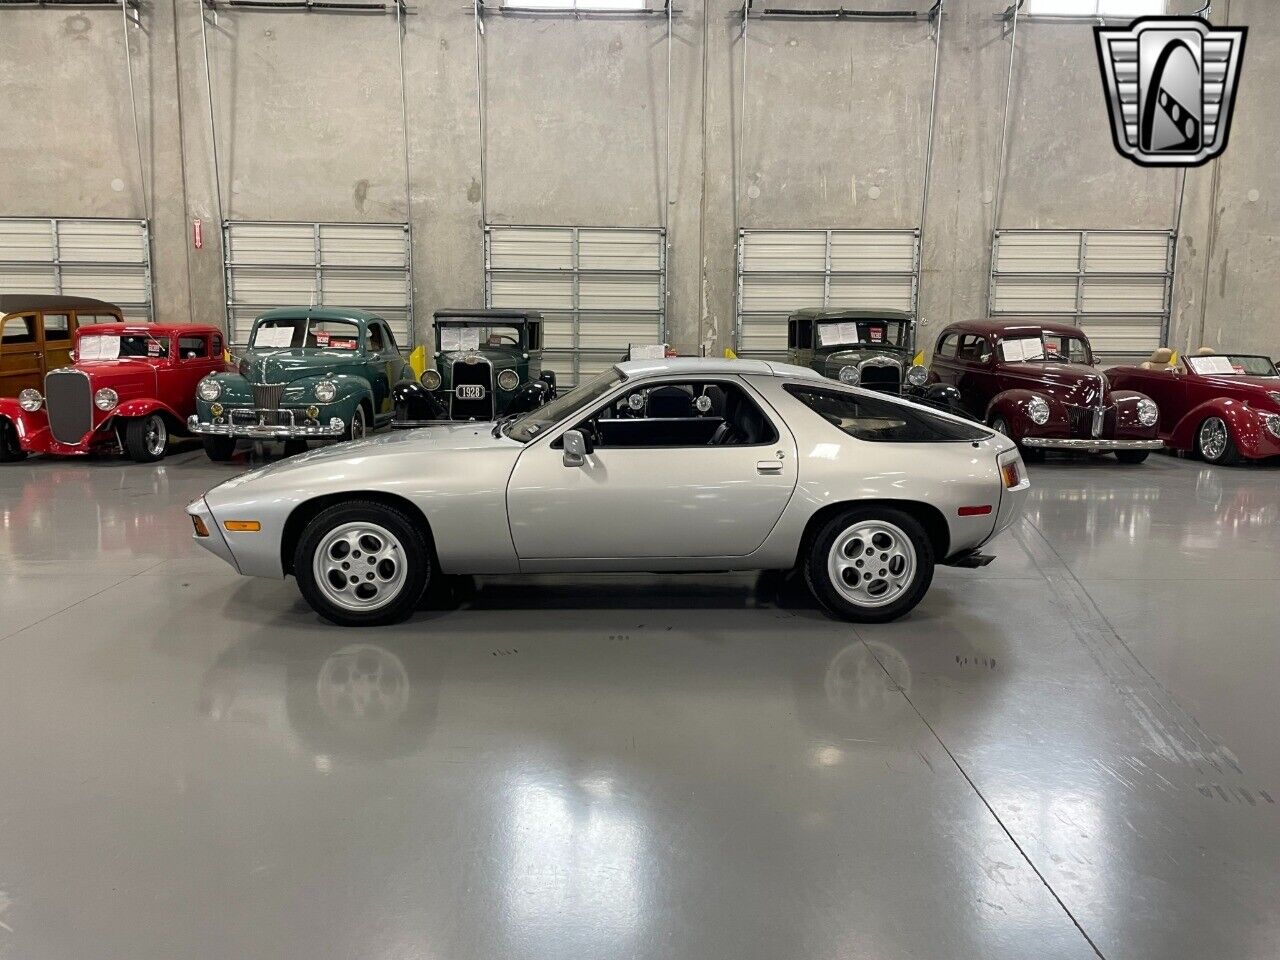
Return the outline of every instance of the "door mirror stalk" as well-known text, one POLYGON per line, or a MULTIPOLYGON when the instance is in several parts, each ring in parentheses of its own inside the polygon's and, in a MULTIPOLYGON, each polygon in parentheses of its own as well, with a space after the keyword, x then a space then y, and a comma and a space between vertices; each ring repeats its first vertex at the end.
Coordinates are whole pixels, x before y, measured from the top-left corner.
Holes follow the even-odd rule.
POLYGON ((592 445, 582 431, 574 429, 566 432, 563 437, 564 447, 562 461, 565 467, 582 467, 586 461, 586 457, 592 453, 593 449, 592 445))

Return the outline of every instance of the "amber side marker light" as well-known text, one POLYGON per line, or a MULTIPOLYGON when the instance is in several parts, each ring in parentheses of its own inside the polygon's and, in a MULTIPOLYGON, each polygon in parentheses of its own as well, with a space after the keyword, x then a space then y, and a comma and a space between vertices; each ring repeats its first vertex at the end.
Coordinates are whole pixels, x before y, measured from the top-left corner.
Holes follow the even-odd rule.
POLYGON ((229 520, 224 522, 224 528, 230 532, 258 532, 262 529, 260 522, 247 520, 229 520))
POLYGON ((1007 488, 1012 488, 1017 486, 1021 481, 1021 477, 1019 468, 1020 464, 1017 460, 1001 465, 1002 477, 1007 488))
POLYGON ((196 537, 205 538, 210 536, 209 532, 205 524, 201 518, 197 516, 191 516, 196 537))
POLYGON ((962 506, 958 508, 958 515, 962 517, 987 515, 991 513, 993 509, 992 505, 989 504, 985 505, 980 505, 962 506))

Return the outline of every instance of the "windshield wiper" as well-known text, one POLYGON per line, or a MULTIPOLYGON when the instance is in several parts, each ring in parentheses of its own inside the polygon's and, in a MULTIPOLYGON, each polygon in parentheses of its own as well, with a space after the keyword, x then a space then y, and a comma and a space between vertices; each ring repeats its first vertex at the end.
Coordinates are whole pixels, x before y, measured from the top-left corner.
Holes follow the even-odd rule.
POLYGON ((509 414, 496 421, 491 433, 494 438, 499 436, 504 426, 519 416, 519 414, 509 414))

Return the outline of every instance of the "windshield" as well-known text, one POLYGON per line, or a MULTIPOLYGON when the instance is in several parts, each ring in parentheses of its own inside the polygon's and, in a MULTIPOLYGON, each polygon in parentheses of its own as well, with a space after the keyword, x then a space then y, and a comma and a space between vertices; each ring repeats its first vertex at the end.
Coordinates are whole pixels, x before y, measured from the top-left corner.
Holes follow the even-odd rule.
POLYGON ((170 338, 166 336, 156 337, 148 333, 128 333, 121 335, 89 335, 81 336, 78 342, 77 357, 78 361, 101 360, 111 360, 121 358, 156 358, 169 356, 170 338))
POLYGON ((445 352, 476 350, 483 346, 491 347, 508 346, 520 347, 522 341, 522 332, 520 327, 508 324, 497 324, 480 326, 472 325, 452 325, 445 321, 437 321, 436 330, 438 349, 445 352))
POLYGON ((1042 362, 1067 362, 1091 365, 1092 360, 1088 344, 1083 338, 1053 333, 1044 333, 1038 337, 1017 337, 1002 340, 1000 344, 1001 359, 1007 362, 1033 361, 1042 362))
POLYGON ((1185 357, 1184 361, 1193 372, 1203 375, 1243 375, 1269 377, 1280 376, 1271 360, 1265 356, 1249 355, 1209 355, 1207 356, 1185 357))
POLYGON ((283 349, 304 347, 337 350, 356 351, 360 344, 359 325, 351 321, 304 317, 276 318, 259 322, 254 331, 250 346, 254 349, 283 349))
POLYGON ((883 345, 899 347, 904 346, 908 324, 903 321, 874 319, 821 322, 817 325, 819 345, 825 347, 863 345, 883 345))
POLYGON ((620 384, 624 378, 616 369, 610 368, 593 378, 580 384, 569 392, 559 396, 540 407, 522 416, 504 429, 505 435, 522 443, 528 442, 575 411, 594 402, 620 384))

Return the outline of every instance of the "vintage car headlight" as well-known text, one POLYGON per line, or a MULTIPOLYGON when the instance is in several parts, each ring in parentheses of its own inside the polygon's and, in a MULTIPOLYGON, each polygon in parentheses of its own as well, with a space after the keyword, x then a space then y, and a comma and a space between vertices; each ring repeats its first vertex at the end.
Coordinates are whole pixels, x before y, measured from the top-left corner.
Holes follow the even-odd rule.
POLYGON ((97 408, 103 411, 109 411, 114 409, 118 404, 118 394, 113 389, 104 387, 96 391, 94 395, 94 403, 97 408))
POLYGON ((1137 408, 1138 414, 1138 419, 1141 425, 1148 427, 1152 426, 1158 421, 1158 408, 1155 402, 1146 397, 1139 399, 1137 408))
POLYGON ((1280 415, 1270 414, 1266 414, 1265 418, 1266 430, 1274 437, 1280 439, 1280 415))
POLYGON ((911 387, 918 387, 922 386, 926 383, 928 374, 925 367, 917 364, 910 367, 907 372, 905 380, 911 387))
POLYGON ((43 396, 36 390, 31 388, 27 388, 20 391, 18 398, 19 404, 22 409, 28 412, 34 412, 39 410, 43 403, 43 396))
POLYGON ((426 369, 420 377, 420 383, 429 391, 434 391, 440 388, 442 384, 442 378, 439 372, 434 369, 426 369))
POLYGON ((1042 397, 1034 397, 1027 402, 1026 412, 1031 421, 1037 425, 1043 425, 1049 420, 1050 410, 1048 403, 1042 397))
POLYGON ((220 382, 211 378, 205 378, 200 381, 197 387, 197 393, 200 399, 206 402, 212 402, 218 399, 222 393, 222 386, 220 382))
POLYGON ((337 389, 336 384, 329 380, 322 380, 315 384, 313 391, 316 399, 322 403, 327 403, 333 401, 337 394, 337 389))
POLYGON ((502 370, 498 375, 497 380, 498 387, 505 391, 514 391, 519 385, 519 376, 514 370, 502 370))
POLYGON ((860 380, 860 374, 857 368, 853 366, 845 366, 840 369, 838 376, 840 382, 850 385, 857 385, 860 380))

